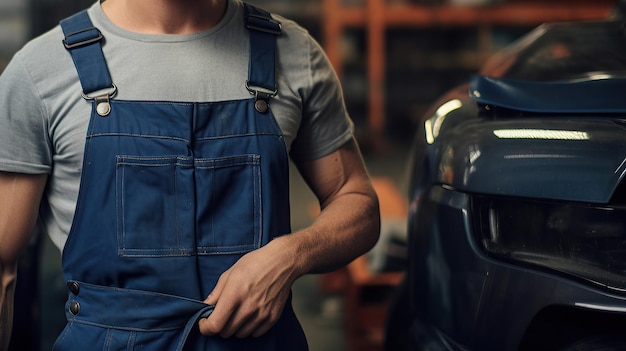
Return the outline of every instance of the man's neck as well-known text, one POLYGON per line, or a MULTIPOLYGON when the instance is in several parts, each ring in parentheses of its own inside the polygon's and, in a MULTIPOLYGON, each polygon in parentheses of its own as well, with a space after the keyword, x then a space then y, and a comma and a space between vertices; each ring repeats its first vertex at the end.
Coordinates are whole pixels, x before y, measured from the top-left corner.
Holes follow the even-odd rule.
POLYGON ((104 12, 111 21, 120 27, 130 31, 147 34, 190 34, 209 29, 218 24, 225 12, 228 0, 105 0, 101 5, 104 12))

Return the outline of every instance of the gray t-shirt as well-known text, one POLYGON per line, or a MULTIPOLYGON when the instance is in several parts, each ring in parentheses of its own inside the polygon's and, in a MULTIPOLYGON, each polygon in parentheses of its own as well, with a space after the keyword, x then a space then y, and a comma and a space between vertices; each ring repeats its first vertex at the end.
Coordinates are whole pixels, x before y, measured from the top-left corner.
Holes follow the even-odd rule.
MULTIPOLYGON (((62 44, 63 34, 59 26, 33 40, 17 53, 0 77, 0 171, 50 175, 40 213, 42 227, 58 248, 62 249, 70 229, 78 194, 86 132, 92 104, 81 97, 82 89, 71 57, 62 44)), ((234 100, 251 98, 245 87, 248 70, 248 36, 243 20, 243 7, 237 0, 229 0, 227 11, 220 23, 210 30, 188 35, 149 35, 130 32, 120 28, 110 22, 97 2, 87 10, 93 23, 104 35, 103 51, 113 80, 118 89, 115 99, 123 100, 198 102, 234 100)), ((352 137, 352 123, 346 112, 338 79, 320 47, 305 30, 293 22, 279 16, 273 16, 282 23, 283 32, 277 40, 277 96, 271 101, 270 106, 284 135, 291 157, 299 159, 315 159, 333 152, 352 137)))

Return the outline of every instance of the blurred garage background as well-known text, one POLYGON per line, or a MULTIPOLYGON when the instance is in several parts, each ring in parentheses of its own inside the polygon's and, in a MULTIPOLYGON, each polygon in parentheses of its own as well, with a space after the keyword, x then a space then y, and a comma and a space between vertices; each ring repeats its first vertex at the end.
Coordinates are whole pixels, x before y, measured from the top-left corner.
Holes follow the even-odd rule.
MULTIPOLYGON (((253 0, 252 3, 297 21, 311 32, 322 44, 342 81, 346 103, 356 125, 356 133, 380 197, 383 222, 381 241, 371 253, 355 261, 348 267, 329 274, 303 277, 296 283, 294 304, 310 341, 311 351, 381 350, 386 303, 402 276, 403 239, 406 214, 404 169, 417 120, 437 97, 468 78, 469 74, 477 71, 489 56, 542 22, 597 19, 609 16, 616 0, 296 0, 253 0)), ((49 350, 64 324, 65 286, 60 273, 60 256, 45 238, 35 240, 21 267, 24 273, 20 276, 12 350, 49 350)), ((0 72, 19 48, 29 39, 50 29, 62 18, 92 4, 94 0, 0 0, 0 72)), ((314 218, 317 210, 314 198, 292 168, 293 229, 304 227, 314 218)))

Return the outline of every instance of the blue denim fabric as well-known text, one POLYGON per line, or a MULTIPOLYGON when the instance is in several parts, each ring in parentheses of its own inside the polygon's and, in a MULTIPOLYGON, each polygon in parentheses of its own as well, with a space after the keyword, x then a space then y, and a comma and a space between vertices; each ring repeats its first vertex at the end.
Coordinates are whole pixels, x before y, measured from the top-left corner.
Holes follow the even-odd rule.
MULTIPOLYGON (((253 99, 206 103, 149 102, 110 100, 111 112, 105 116, 98 115, 94 101, 87 134, 79 196, 74 220, 63 254, 64 277, 71 287, 66 308, 68 323, 55 345, 54 351, 75 350, 307 350, 306 340, 289 301, 278 323, 263 337, 243 339, 201 336, 197 330, 197 319, 211 312, 213 307, 201 302, 212 290, 221 274, 246 253, 261 247, 277 236, 290 233, 288 182, 288 157, 282 133, 271 112, 256 111, 253 99)), ((255 72, 274 71, 274 56, 252 61, 255 72)), ((250 41, 252 58, 256 52, 254 41, 250 41)), ((80 75, 89 72, 89 68, 77 68, 80 75)))

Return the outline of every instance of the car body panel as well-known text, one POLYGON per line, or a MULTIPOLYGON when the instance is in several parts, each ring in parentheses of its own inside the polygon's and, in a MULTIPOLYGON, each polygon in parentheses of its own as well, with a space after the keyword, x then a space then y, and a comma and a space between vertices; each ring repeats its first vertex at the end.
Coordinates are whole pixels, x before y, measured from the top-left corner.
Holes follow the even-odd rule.
MULTIPOLYGON (((517 350, 527 328, 535 316, 547 306, 558 305, 582 309, 626 313, 626 296, 594 286, 552 271, 516 265, 489 257, 477 244, 471 230, 469 195, 449 188, 434 186, 426 191, 419 204, 422 211, 417 219, 421 228, 412 227, 409 256, 421 256, 423 260, 413 261, 409 271, 415 277, 429 277, 417 281, 409 296, 411 308, 418 317, 416 323, 427 324, 441 333, 439 339, 451 335, 455 337, 444 343, 450 345, 458 342, 457 347, 475 350, 517 350)), ((416 350, 428 349, 423 344, 433 343, 422 335, 420 340, 413 340, 421 345, 416 350)))
POLYGON ((621 117, 594 120, 593 116, 568 114, 538 118, 532 116, 524 117, 503 117, 483 116, 477 104, 467 97, 449 100, 446 104, 453 104, 459 108, 442 115, 437 114, 426 121, 431 130, 425 129, 425 133, 432 135, 432 143, 425 146, 431 164, 430 169, 436 173, 431 175, 432 180, 462 190, 479 193, 602 203, 607 203, 626 171, 626 134, 621 117))
MULTIPOLYGON (((481 240, 475 198, 480 197, 544 202, 555 205, 574 204, 582 209, 602 206, 608 210, 626 208, 626 196, 620 192, 626 171, 626 99, 621 97, 626 88, 626 43, 621 16, 606 21, 542 25, 498 54, 466 85, 455 88, 436 102, 420 123, 410 161, 408 241, 408 265, 403 293, 397 303, 409 306, 408 313, 396 307, 395 313, 406 313, 411 350, 504 350, 535 349, 538 343, 553 349, 601 328, 626 334, 626 288, 626 273, 616 267, 617 288, 599 278, 595 280, 566 270, 493 254, 481 240), (553 336, 541 328, 545 315, 557 321, 553 336)), ((626 260, 626 220, 617 227, 618 256, 626 260)))

